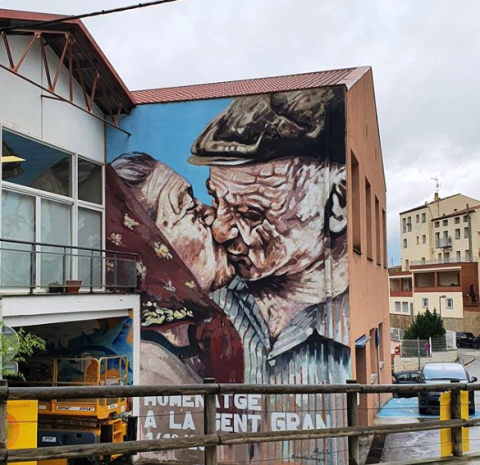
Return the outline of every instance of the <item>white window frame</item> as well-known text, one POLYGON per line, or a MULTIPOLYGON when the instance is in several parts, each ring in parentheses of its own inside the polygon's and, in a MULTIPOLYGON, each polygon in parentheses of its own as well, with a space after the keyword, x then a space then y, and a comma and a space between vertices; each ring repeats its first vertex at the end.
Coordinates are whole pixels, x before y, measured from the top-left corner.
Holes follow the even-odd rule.
MULTIPOLYGON (((78 247, 78 211, 79 207, 95 211, 101 213, 101 249, 105 250, 106 241, 105 218, 105 165, 89 158, 43 140, 21 132, 5 124, 0 124, 0 156, 2 152, 2 142, 3 130, 13 133, 19 136, 32 141, 62 152, 71 157, 71 193, 72 197, 69 197, 6 181, 3 180, 2 164, 0 162, 0 207, 2 204, 2 193, 4 189, 13 192, 20 194, 33 196, 35 199, 35 242, 41 242, 41 200, 43 199, 62 203, 71 206, 71 247, 78 247), (80 158, 101 167, 101 184, 102 182, 101 193, 102 197, 101 204, 78 200, 78 159, 80 158)), ((36 265, 37 291, 42 291, 39 286, 41 260, 37 260, 36 265)), ((76 280, 78 271, 72 260, 73 271, 72 278, 76 280)), ((102 279, 105 283, 105 268, 103 265, 102 279)), ((2 215, 0 213, 0 237, 2 229, 1 219, 2 215)), ((75 249, 72 249, 72 254, 75 254, 75 249)))
POLYGON ((395 301, 395 310, 397 313, 401 313, 401 308, 402 310, 401 303, 402 302, 397 301, 395 301))
POLYGON ((408 302, 402 302, 402 313, 409 313, 409 307, 408 302), (405 309, 406 307, 406 311, 405 309))
POLYGON ((427 298, 422 298, 422 308, 428 308, 429 306, 429 299, 427 298))
POLYGON ((446 308, 450 310, 453 310, 454 308, 454 299, 452 298, 447 298, 446 301, 446 308))

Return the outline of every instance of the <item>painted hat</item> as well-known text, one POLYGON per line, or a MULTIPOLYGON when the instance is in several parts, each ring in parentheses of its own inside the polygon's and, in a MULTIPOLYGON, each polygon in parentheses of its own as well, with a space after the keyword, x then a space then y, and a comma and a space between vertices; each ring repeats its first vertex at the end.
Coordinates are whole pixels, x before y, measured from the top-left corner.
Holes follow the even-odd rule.
POLYGON ((217 165, 222 166, 258 163, 280 158, 301 156, 322 159, 327 158, 334 162, 345 163, 345 103, 343 87, 325 87, 242 97, 236 97, 205 129, 193 144, 189 161, 193 165, 217 165))

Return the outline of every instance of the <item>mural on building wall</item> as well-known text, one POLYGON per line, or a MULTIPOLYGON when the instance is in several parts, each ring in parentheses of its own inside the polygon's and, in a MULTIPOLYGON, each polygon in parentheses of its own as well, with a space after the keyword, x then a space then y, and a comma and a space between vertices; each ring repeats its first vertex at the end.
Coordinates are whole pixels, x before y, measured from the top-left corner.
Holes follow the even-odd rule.
MULTIPOLYGON (((105 357, 125 356, 128 361, 128 379, 130 384, 133 380, 133 319, 129 316, 124 317, 82 321, 76 322, 35 326, 35 333, 46 341, 46 355, 53 358, 58 357, 71 359, 82 356, 91 356, 99 359, 105 357)), ((77 378, 83 377, 83 371, 87 370, 84 364, 75 365, 68 361, 59 364, 58 381, 77 381, 77 378)), ((27 374, 27 378, 45 381, 54 376, 51 372, 53 364, 31 364, 33 371, 27 374)), ((108 370, 110 374, 116 372, 123 377, 127 368, 122 361, 120 365, 118 359, 112 359, 101 364, 101 370, 108 370)), ((99 365, 93 362, 89 371, 97 369, 99 365)))
MULTIPOLYGON (((198 383, 205 377, 213 377, 220 382, 319 384, 344 383, 350 373, 347 249, 344 89, 329 87, 208 101, 139 107, 124 124, 131 124, 132 137, 127 143, 110 133, 108 145, 110 164, 107 168, 107 237, 110 247, 139 253, 138 273, 142 291, 141 383, 148 384, 198 383), (201 194, 205 182, 208 194, 201 194), (186 142, 191 153, 183 152, 186 142), (200 129, 192 137, 192 127, 200 129)), ((218 429, 225 431, 257 431, 344 426, 345 418, 341 396, 273 396, 269 398, 251 395, 219 398, 218 429)), ((144 418, 143 436, 149 439, 201 433, 201 399, 172 398, 168 399, 145 399, 142 408, 144 418)), ((281 462, 305 462, 340 463, 346 461, 345 440, 315 440, 281 445, 256 445, 223 449, 224 460, 243 461, 271 458, 281 462)), ((199 452, 189 450, 162 457, 194 459, 199 452)))

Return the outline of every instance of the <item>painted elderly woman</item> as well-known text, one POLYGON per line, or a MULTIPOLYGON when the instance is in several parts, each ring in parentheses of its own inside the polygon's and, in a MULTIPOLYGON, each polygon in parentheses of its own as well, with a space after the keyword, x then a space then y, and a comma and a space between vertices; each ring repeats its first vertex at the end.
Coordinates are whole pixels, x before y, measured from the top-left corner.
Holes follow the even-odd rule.
POLYGON ((209 297, 208 290, 230 280, 231 268, 227 263, 225 250, 214 245, 210 229, 206 225, 212 212, 193 197, 190 185, 166 165, 145 154, 133 153, 118 157, 107 169, 107 208, 108 212, 107 231, 108 247, 137 253, 139 257, 138 270, 142 299, 141 384, 176 384, 201 382, 206 375, 227 382, 243 382, 243 358, 238 337, 233 326, 209 297), (220 369, 229 365, 229 370, 220 369))

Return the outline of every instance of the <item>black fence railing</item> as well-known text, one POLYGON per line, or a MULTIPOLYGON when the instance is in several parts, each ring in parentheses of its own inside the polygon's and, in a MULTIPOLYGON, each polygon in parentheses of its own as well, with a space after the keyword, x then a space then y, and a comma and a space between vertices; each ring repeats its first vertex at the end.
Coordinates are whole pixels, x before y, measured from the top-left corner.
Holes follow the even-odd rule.
POLYGON ((27 290, 31 293, 37 292, 62 293, 73 293, 86 290, 90 292, 110 290, 123 290, 127 292, 135 292, 137 288, 137 255, 133 253, 64 245, 42 243, 0 238, 0 292, 4 293, 27 290))

